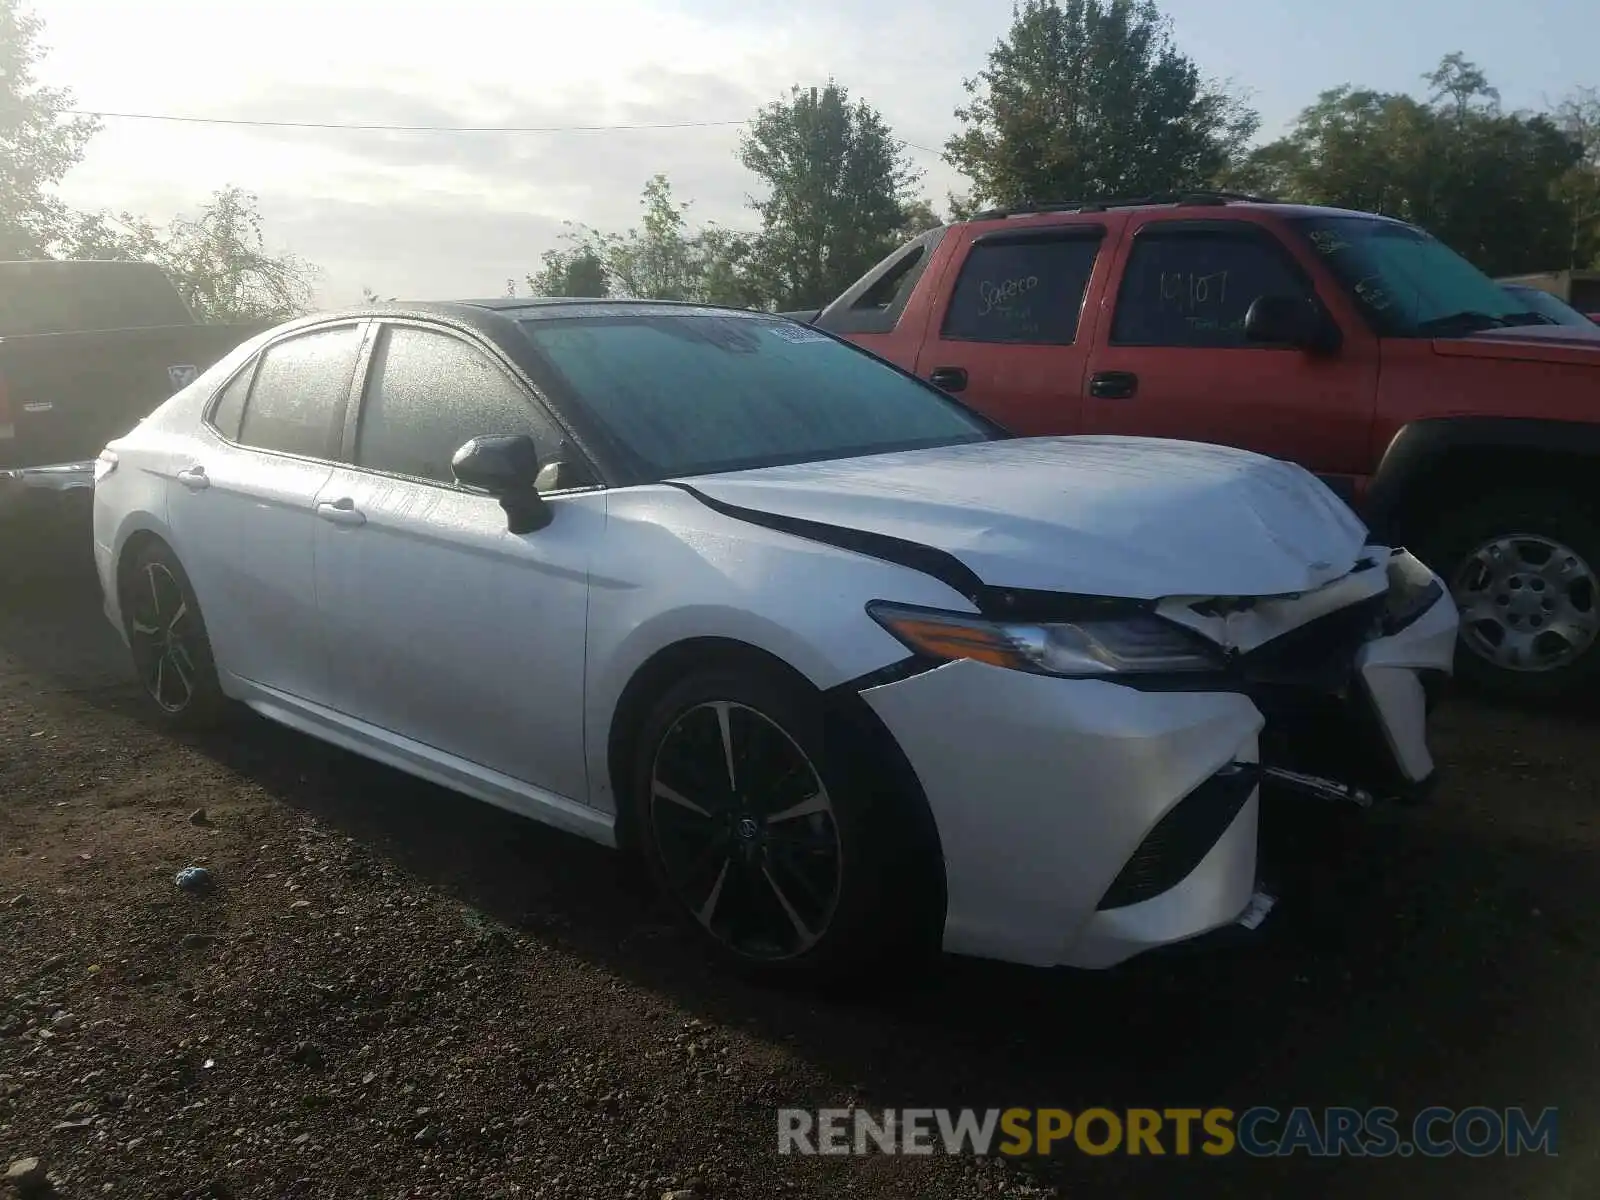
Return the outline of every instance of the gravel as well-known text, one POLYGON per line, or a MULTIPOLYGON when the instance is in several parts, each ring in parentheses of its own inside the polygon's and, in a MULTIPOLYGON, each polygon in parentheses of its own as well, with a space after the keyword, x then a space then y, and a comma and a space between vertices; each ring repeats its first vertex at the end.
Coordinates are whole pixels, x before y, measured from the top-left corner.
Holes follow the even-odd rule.
POLYGON ((1280 905, 1255 942, 1234 952, 1146 960, 1107 974, 1040 972, 952 960, 930 977, 880 994, 826 995, 759 988, 712 967, 613 855, 249 718, 214 739, 175 741, 148 728, 91 597, 44 589, 0 605, 0 890, 0 916, 0 1145, 13 1154, 11 1186, 48 1173, 63 1196, 619 1200, 811 1197, 913 1200, 1100 1194, 1158 1197, 1591 1195, 1600 1193, 1600 992, 1600 747, 1594 714, 1517 716, 1461 703, 1443 716, 1438 747, 1453 776, 1431 808, 1409 812, 1268 811, 1280 905), (776 1108, 798 1106, 1340 1104, 1562 1105, 1562 1158, 1314 1163, 1063 1157, 1023 1164, 953 1157, 795 1158, 776 1154, 776 1108), (201 867, 218 886, 191 894, 172 886, 181 867, 201 867))

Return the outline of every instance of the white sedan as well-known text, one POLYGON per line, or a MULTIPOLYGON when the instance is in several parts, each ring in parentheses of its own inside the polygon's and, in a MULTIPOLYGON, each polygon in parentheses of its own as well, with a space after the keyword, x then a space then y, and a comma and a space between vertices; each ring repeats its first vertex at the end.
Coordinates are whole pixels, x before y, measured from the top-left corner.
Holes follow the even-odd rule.
POLYGON ((107 615, 125 638, 155 712, 176 726, 213 719, 237 700, 262 715, 465 794, 637 855, 691 925, 735 963, 779 971, 842 971, 931 947, 1034 965, 1109 966, 1145 950, 1261 919, 1256 837, 1259 787, 1275 781, 1331 802, 1413 794, 1435 775, 1425 737, 1428 686, 1449 670, 1458 619, 1437 578, 1405 551, 1371 544, 1353 513, 1302 468, 1233 449, 1134 438, 1011 438, 948 396, 862 350, 775 316, 682 304, 507 301, 367 308, 295 321, 247 343, 106 449, 96 471, 94 542, 107 615))

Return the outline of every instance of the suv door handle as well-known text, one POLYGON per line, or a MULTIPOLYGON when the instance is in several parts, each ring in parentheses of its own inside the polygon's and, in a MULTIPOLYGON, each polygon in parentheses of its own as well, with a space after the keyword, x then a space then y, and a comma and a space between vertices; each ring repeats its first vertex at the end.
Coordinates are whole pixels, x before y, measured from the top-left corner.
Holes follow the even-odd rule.
POLYGON ((936 367, 930 373, 928 381, 944 390, 954 393, 964 390, 968 382, 968 373, 964 368, 954 367, 936 367))
POLYGON ((191 491, 203 490, 211 485, 203 466, 196 465, 190 468, 178 471, 174 478, 191 491))
POLYGON ((1092 397, 1108 399, 1128 399, 1135 395, 1137 388, 1137 376, 1131 372, 1110 371, 1094 373, 1089 380, 1089 393, 1092 397))
POLYGON ((354 501, 347 496, 333 501, 318 501, 315 506, 316 514, 323 519, 335 524, 346 526, 359 526, 364 524, 366 519, 363 513, 354 507, 354 501))

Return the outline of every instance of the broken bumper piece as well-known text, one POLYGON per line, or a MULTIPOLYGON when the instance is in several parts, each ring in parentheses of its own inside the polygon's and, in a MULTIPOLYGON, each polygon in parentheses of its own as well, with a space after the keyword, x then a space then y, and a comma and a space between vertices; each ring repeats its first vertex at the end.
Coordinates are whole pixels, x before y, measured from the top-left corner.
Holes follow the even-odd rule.
POLYGON ((1243 932, 1259 886, 1257 825, 1262 787, 1285 785, 1338 804, 1415 796, 1437 779, 1425 736, 1429 678, 1449 673, 1457 619, 1446 597, 1396 630, 1376 627, 1382 593, 1371 602, 1332 612, 1238 660, 1240 669, 1210 686, 1197 680, 1175 689, 1043 676, 962 660, 861 692, 895 737, 923 786, 939 835, 946 876, 945 949, 1039 966, 1109 967, 1141 953, 1226 931, 1243 932))

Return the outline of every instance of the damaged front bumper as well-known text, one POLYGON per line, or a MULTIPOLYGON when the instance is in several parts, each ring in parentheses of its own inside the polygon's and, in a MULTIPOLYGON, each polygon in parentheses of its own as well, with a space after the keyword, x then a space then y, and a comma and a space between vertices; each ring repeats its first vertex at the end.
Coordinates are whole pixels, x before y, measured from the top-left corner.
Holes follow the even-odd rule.
POLYGON ((87 504, 94 488, 94 463, 90 461, 0 470, 0 519, 60 511, 63 504, 87 504))
POLYGON ((1458 618, 1443 590, 1397 628, 1385 624, 1384 549, 1359 585, 1335 584, 1345 595, 1304 597, 1311 618, 1295 625, 1293 601, 1272 614, 1252 613, 1253 642, 1223 677, 1164 683, 1049 678, 962 659, 861 693, 899 742, 921 781, 939 831, 945 863, 947 903, 944 944, 949 951, 1043 966, 1108 967, 1139 953, 1258 919, 1271 904, 1257 890, 1257 823, 1262 787, 1283 787, 1335 803, 1417 798, 1438 778, 1425 735, 1431 693, 1450 672, 1458 618))

